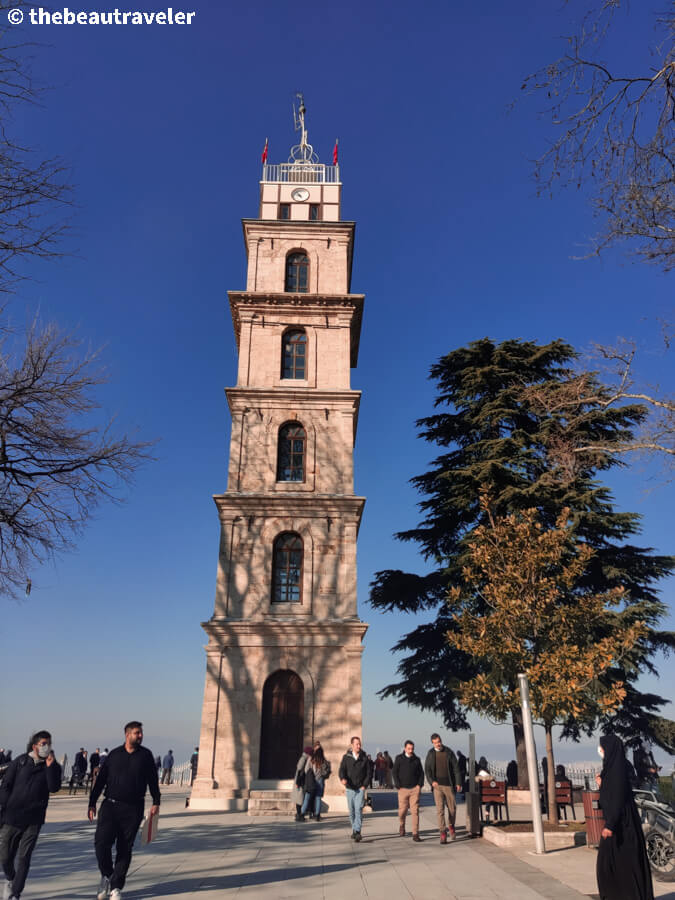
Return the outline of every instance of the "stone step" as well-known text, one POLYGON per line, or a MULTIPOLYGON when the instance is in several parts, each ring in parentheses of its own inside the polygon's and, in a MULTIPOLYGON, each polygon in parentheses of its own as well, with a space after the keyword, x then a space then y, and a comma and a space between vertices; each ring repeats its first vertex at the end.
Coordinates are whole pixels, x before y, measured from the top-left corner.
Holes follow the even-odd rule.
POLYGON ((249 806, 248 813, 249 816, 269 817, 286 818, 295 815, 295 806, 290 810, 269 810, 253 809, 249 806))
POLYGON ((285 816, 294 814, 296 811, 296 806, 292 799, 290 790, 251 790, 249 798, 248 809, 249 816, 258 816, 262 815, 273 816, 285 816))
POLYGON ((249 797, 251 800, 256 799, 291 799, 291 791, 287 790, 250 790, 249 797))
POLYGON ((256 799, 254 800, 249 800, 249 809, 253 808, 264 809, 272 809, 295 810, 295 804, 289 799, 256 799))
POLYGON ((250 790, 291 790, 294 786, 294 779, 254 779, 250 785, 250 790))

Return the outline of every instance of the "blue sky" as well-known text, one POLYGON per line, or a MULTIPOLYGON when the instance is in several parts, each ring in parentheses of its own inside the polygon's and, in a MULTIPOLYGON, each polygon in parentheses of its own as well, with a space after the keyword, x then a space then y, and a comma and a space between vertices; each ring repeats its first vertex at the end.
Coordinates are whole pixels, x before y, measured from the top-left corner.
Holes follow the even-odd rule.
MULTIPOLYGON (((201 3, 173 8, 197 11, 192 26, 22 26, 11 33, 40 44, 30 49, 36 78, 51 87, 40 108, 24 110, 11 127, 18 138, 46 155, 60 155, 71 164, 77 204, 68 241, 71 259, 34 268, 13 302, 13 316, 25 320, 36 310, 103 350, 111 382, 100 394, 104 411, 143 437, 158 438, 157 461, 142 470, 124 505, 102 507, 73 554, 36 573, 33 594, 22 604, 4 602, 1 623, 3 733, 0 742, 17 749, 31 728, 49 727, 60 749, 115 744, 123 721, 138 717, 146 723, 146 743, 158 753, 172 746, 182 760, 198 737, 204 677, 203 622, 212 614, 219 529, 211 495, 225 490, 230 421, 222 388, 235 383, 236 357, 225 291, 244 287, 245 259, 240 219, 257 215, 261 146, 269 136, 271 162, 284 162, 294 138, 290 106, 295 90, 305 91, 309 140, 326 163, 339 136, 344 218, 357 220, 352 290, 367 294, 360 357, 351 385, 363 392, 356 451, 356 492, 368 497, 359 542, 360 616, 370 624, 364 658, 364 737, 367 748, 392 747, 409 734, 424 746, 437 720, 377 699, 374 692, 394 678, 395 661, 388 649, 415 623, 407 617, 376 614, 365 604, 373 572, 389 567, 423 570, 414 548, 393 542, 392 534, 417 522, 416 497, 407 479, 424 470, 434 451, 415 438, 414 419, 431 411, 433 392, 427 369, 439 356, 476 338, 566 339, 581 349, 625 336, 637 339, 644 380, 673 383, 660 352, 658 319, 672 311, 672 283, 658 271, 611 252, 600 260, 574 261, 595 227, 583 190, 537 199, 528 161, 543 151, 552 132, 520 89, 524 76, 558 55, 579 7, 551 2, 421 2, 414 6, 370 0, 305 7, 269 0, 256 4, 201 3)), ((654 466, 638 464, 611 477, 618 506, 644 515, 644 543, 664 552, 672 551, 672 487, 660 481, 654 466)), ((639 71, 652 38, 650 17, 635 3, 630 18, 620 16, 615 33, 625 67, 639 71)), ((475 720, 480 751, 489 757, 511 758, 511 732, 475 720)), ((593 747, 559 746, 561 757, 590 758, 593 747)), ((661 666, 660 692, 675 682, 671 660, 661 666)), ((664 599, 672 602, 673 582, 664 586, 664 599)), ((465 745, 465 734, 447 742, 465 745)))

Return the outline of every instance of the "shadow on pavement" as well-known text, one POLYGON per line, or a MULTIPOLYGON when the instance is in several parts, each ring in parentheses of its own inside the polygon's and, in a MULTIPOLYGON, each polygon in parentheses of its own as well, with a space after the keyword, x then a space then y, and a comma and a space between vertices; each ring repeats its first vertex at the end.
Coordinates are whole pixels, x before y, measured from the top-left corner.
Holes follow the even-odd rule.
MULTIPOLYGON (((353 868, 354 864, 336 864, 299 867, 280 867, 244 873, 240 872, 229 875, 205 877, 202 873, 198 876, 159 882, 134 890, 131 876, 124 890, 124 900, 145 900, 159 896, 184 895, 198 892, 224 890, 242 887, 252 887, 270 884, 282 884, 300 879, 323 874, 327 875, 353 868)), ((83 900, 91 897, 93 891, 79 892, 69 889, 67 893, 54 893, 50 895, 51 900, 83 900)), ((375 861, 359 862, 360 867, 368 865, 376 865, 375 861)))

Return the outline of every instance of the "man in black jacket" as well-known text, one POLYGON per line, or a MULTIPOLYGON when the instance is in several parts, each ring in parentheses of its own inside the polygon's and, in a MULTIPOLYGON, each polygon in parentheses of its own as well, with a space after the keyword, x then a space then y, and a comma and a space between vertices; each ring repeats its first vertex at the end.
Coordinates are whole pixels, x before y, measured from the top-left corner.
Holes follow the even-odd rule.
POLYGON ((86 774, 88 765, 87 752, 82 746, 75 757, 72 770, 71 783, 72 784, 74 779, 78 778, 78 779, 82 780, 86 774))
POLYGON ((51 746, 51 734, 46 731, 39 731, 31 737, 30 751, 17 757, 6 772, 0 787, 0 806, 2 810, 2 826, 0 830, 0 858, 7 881, 4 891, 4 900, 17 900, 23 890, 30 865, 31 858, 41 827, 44 822, 50 794, 58 791, 61 786, 61 767, 56 761, 51 746))
POLYGON ((105 798, 101 806, 95 837, 95 848, 101 879, 97 896, 98 900, 122 900, 121 890, 124 886, 131 859, 133 844, 143 816, 146 788, 150 790, 153 804, 149 815, 155 815, 159 812, 160 796, 157 771, 151 751, 141 746, 143 738, 142 723, 133 720, 125 725, 125 743, 111 751, 102 765, 90 794, 88 816, 91 822, 96 816, 96 803, 101 793, 105 788, 105 798), (116 843, 116 856, 114 866, 112 859, 112 847, 116 843))
POLYGON ((362 810, 365 803, 365 790, 368 780, 368 767, 367 756, 361 748, 361 741, 359 737, 352 737, 351 742, 351 749, 344 755, 339 768, 339 776, 341 783, 345 786, 352 832, 352 839, 357 842, 361 842, 362 810))
POLYGON ((432 788, 438 816, 441 844, 447 843, 449 830, 450 840, 454 841, 456 836, 454 827, 456 811, 455 790, 462 791, 460 775, 456 757, 452 750, 444 746, 439 735, 435 733, 431 735, 432 746, 427 755, 424 768, 426 776, 432 788), (448 828, 445 824, 445 808, 446 804, 448 809, 448 828))
POLYGON ((410 739, 404 743, 404 752, 398 755, 393 764, 392 772, 394 785, 398 791, 399 836, 405 836, 405 820, 408 809, 410 807, 412 823, 412 836, 414 842, 422 842, 419 833, 419 809, 421 789, 424 783, 424 773, 420 759, 414 753, 414 743, 410 739))

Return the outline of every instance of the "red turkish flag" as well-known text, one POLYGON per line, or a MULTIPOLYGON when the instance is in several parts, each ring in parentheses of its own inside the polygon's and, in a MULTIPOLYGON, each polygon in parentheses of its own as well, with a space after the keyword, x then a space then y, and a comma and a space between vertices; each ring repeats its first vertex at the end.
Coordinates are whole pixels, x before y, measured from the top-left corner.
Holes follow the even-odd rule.
POLYGON ((266 138, 264 149, 263 148, 261 160, 263 164, 265 164, 267 160, 268 152, 268 139, 266 138))
POLYGON ((333 165, 337 165, 338 163, 338 139, 336 139, 336 140, 333 152, 333 165))

